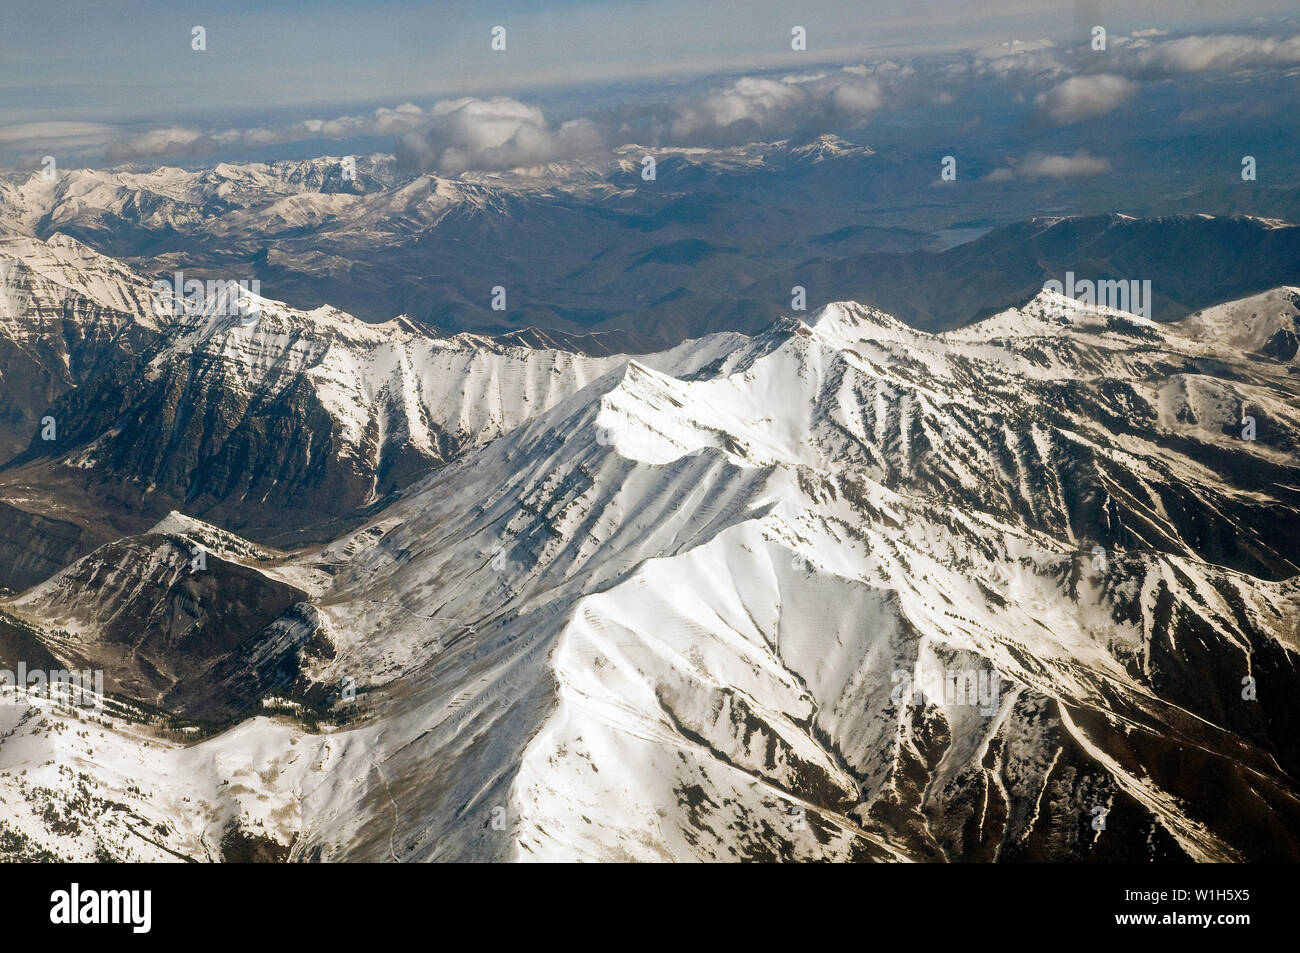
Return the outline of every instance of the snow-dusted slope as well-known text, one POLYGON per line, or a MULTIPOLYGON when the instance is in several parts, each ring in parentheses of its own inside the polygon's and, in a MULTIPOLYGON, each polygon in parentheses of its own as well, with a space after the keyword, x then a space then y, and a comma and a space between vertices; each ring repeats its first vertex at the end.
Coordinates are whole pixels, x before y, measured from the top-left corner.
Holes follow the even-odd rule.
POLYGON ((157 328, 149 306, 148 290, 133 272, 118 262, 65 235, 56 233, 44 242, 33 238, 17 237, 0 240, 0 260, 8 265, 3 275, 6 291, 22 293, 23 313, 5 313, 3 329, 6 335, 18 335, 23 320, 61 312, 70 299, 84 302, 83 307, 132 315, 148 326, 157 328))
MULTIPOLYGON (((370 325, 332 307, 301 311, 249 292, 241 299, 251 315, 238 314, 222 291, 189 312, 169 313, 167 296, 155 303, 148 281, 69 238, 15 239, 0 246, 13 255, 12 286, 30 299, 9 318, 0 317, 0 345, 14 351, 0 384, 11 404, 13 452, 25 447, 20 495, 28 499, 32 486, 72 484, 93 495, 106 481, 120 484, 133 510, 158 519, 173 507, 283 533, 336 518, 345 518, 466 449, 499 436, 629 358, 621 354, 594 356, 560 346, 533 347, 476 335, 441 336, 402 318, 370 325), (47 415, 58 424, 53 440, 44 439, 37 421, 47 415)), ((671 374, 690 374, 734 348, 741 336, 723 334, 638 358, 671 374)))
MULTIPOLYGON (((348 196, 333 194, 332 188, 347 190, 352 183, 344 181, 341 159, 327 156, 304 161, 218 165, 211 169, 192 171, 163 166, 148 172, 65 169, 51 181, 38 173, 0 182, 0 207, 9 226, 28 235, 43 234, 71 224, 92 230, 118 222, 129 222, 152 231, 167 228, 182 230, 200 225, 213 216, 276 202, 291 203, 292 196, 313 196, 321 209, 348 196)), ((391 179, 390 160, 375 155, 360 160, 356 188, 391 179)))
POLYGON ((1193 313, 1178 323, 1175 327, 1195 340, 1211 340, 1222 346, 1239 348, 1243 352, 1257 352, 1275 359, 1294 362, 1300 340, 1300 287, 1282 287, 1193 313))
POLYGON ((392 155, 351 156, 350 179, 341 156, 263 163, 220 163, 210 169, 190 170, 163 166, 149 171, 76 169, 62 170, 53 181, 36 172, 0 179, 0 220, 10 231, 31 236, 73 226, 109 237, 114 225, 151 231, 204 232, 229 239, 253 234, 272 235, 329 224, 362 236, 426 229, 451 212, 506 208, 514 198, 554 194, 609 199, 627 188, 610 181, 616 174, 640 178, 642 157, 651 152, 664 162, 676 162, 714 174, 732 174, 813 165, 835 159, 872 157, 874 151, 829 134, 800 145, 791 141, 763 142, 717 149, 622 145, 610 160, 552 162, 544 166, 500 172, 468 172, 453 178, 401 169, 392 155))
POLYGON ((116 362, 140 353, 154 338, 159 329, 149 305, 148 287, 133 273, 119 263, 66 236, 57 233, 45 241, 27 237, 0 238, 0 423, 0 463, 10 458, 36 435, 40 418, 60 394, 89 380, 116 362))
MULTIPOLYGON (((266 834, 296 859, 1227 859, 1300 857, 1296 695, 1300 624, 1296 382, 1283 366, 1125 314, 1087 309, 1046 293, 1025 307, 948 335, 923 335, 876 311, 845 302, 703 355, 589 367, 581 389, 537 398, 539 412, 499 421, 502 437, 464 450, 349 534, 275 566, 304 592, 331 651, 303 657, 303 673, 349 723, 318 733, 258 719, 181 752, 168 745, 135 771, 146 794, 127 801, 142 818, 177 812, 175 850, 199 857, 232 827, 266 834), (269 805, 297 805, 268 820, 258 805, 180 799, 222 772, 246 772, 251 749, 270 767, 261 780, 269 805), (1174 407, 1171 387, 1220 393, 1193 421, 1174 407), (1257 416, 1255 440, 1239 436, 1242 406, 1257 416)), ((257 334, 294 336, 276 323, 324 318, 270 314, 266 327, 222 341, 247 368, 259 368, 257 334)), ((87 752, 58 750, 110 795, 128 782, 87 752)), ((62 743, 27 730, 20 755, 0 746, 3 767, 35 764, 62 743)), ((89 827, 60 849, 86 852, 95 834, 89 827)), ((18 823, 39 832, 39 797, 18 823)), ((7 801, 33 803, 9 776, 7 801)), ((115 827, 111 844, 135 843, 115 827)))
MULTIPOLYGON (((483 336, 436 337, 401 318, 375 326, 328 307, 302 312, 258 298, 259 319, 252 326, 230 317, 204 315, 185 322, 148 365, 149 378, 163 378, 180 366, 197 364, 217 368, 229 386, 260 397, 276 396, 305 382, 332 418, 343 453, 374 455, 376 473, 386 455, 413 451, 436 461, 508 431, 627 359, 624 355, 593 357, 571 351, 505 346, 483 336)), ((639 359, 672 374, 687 374, 729 352, 742 338, 738 335, 719 335, 639 359)))

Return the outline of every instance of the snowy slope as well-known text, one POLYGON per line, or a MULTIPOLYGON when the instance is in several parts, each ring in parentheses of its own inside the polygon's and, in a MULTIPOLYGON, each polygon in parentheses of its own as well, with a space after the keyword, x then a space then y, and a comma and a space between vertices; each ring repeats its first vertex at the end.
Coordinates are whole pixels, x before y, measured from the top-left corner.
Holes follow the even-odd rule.
POLYGON ((25 237, 0 238, 0 419, 6 424, 0 434, 0 463, 10 458, 36 435, 40 418, 58 396, 86 382, 115 362, 142 352, 160 330, 150 308, 148 285, 123 265, 66 236, 55 233, 46 241, 25 237))
MULTIPOLYGON (((238 829, 266 833, 294 859, 906 859, 1252 859, 1300 857, 1295 698, 1300 626, 1296 379, 1211 334, 1196 336, 1045 293, 1026 306, 950 334, 924 335, 873 309, 843 302, 750 339, 713 340, 671 357, 582 364, 567 356, 553 386, 522 370, 506 385, 499 356, 482 340, 418 341, 410 371, 382 359, 346 365, 349 385, 366 395, 382 380, 460 422, 472 439, 357 529, 268 569, 302 589, 331 651, 302 657, 304 679, 325 688, 339 726, 314 733, 258 718, 184 750, 168 741, 136 770, 146 795, 129 802, 142 817, 174 816, 183 852, 197 857, 246 805, 181 799, 227 771, 242 778, 252 750, 270 767, 257 785, 278 816, 247 813, 238 829), (491 393, 521 395, 484 412, 447 394, 430 401, 422 369, 452 353, 447 373, 492 379, 491 393), (1219 393, 1190 420, 1174 392, 1219 393), (1230 427, 1245 405, 1259 416, 1255 441, 1230 427)), ((254 329, 191 328, 184 353, 216 347, 247 376, 281 363, 331 367, 289 344, 297 334, 358 339, 338 316, 269 308, 254 329)), ((4 769, 49 757, 59 741, 27 731, 21 757, 0 746, 4 769)), ((32 593, 2 607, 41 625, 32 593)), ((128 783, 122 773, 88 771, 110 792, 128 783)), ((60 847, 84 852, 95 836, 90 828, 60 847)), ((171 517, 167 531, 205 532, 171 517)), ((15 804, 32 800, 5 777, 15 804)), ((19 821, 39 833, 37 807, 19 821)), ((111 744, 139 745, 117 730, 111 744)))
POLYGON ((716 174, 746 173, 873 155, 873 151, 828 134, 801 145, 785 140, 714 149, 627 145, 618 148, 611 161, 555 161, 544 166, 497 172, 467 172, 454 178, 401 170, 392 155, 351 156, 355 177, 346 179, 341 155, 264 163, 220 163, 209 169, 189 170, 163 166, 149 171, 76 169, 62 170, 54 181, 36 173, 0 178, 0 219, 10 231, 31 236, 73 226, 94 232, 127 224, 147 230, 206 231, 229 239, 255 234, 269 236, 330 223, 359 236, 427 229, 451 212, 508 208, 514 198, 553 195, 609 200, 628 188, 613 181, 616 175, 640 176, 642 157, 648 153, 716 174))
POLYGON ((1244 352, 1257 352, 1280 360, 1294 362, 1300 333, 1300 288, 1282 287, 1193 313, 1178 323, 1176 327, 1193 339, 1214 341, 1221 345, 1239 348, 1244 352))
MULTIPOLYGON (((170 313, 167 296, 155 303, 149 281, 72 240, 58 235, 47 242, 17 238, 0 244, 13 258, 12 287, 27 300, 0 319, 0 347, 13 351, 0 379, 13 433, 9 456, 24 450, 18 495, 28 500, 33 486, 66 486, 78 498, 116 481, 148 522, 182 506, 192 513, 289 532, 307 523, 347 517, 472 446, 492 440, 629 358, 616 352, 593 355, 543 337, 539 346, 474 335, 443 336, 402 318, 371 325, 327 305, 305 312, 249 292, 241 300, 253 315, 236 314, 225 290, 193 309, 170 313), (38 439, 39 420, 49 415, 58 422, 56 439, 38 439)), ((671 374, 690 374, 734 348, 741 336, 726 334, 638 358, 671 374)))

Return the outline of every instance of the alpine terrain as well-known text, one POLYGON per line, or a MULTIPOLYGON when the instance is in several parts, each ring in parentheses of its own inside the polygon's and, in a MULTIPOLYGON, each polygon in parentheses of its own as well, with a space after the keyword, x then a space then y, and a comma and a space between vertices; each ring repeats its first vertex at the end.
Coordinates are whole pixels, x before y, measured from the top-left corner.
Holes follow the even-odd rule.
MULTIPOLYGON (((1300 860, 1300 288, 1282 284, 1162 322, 1043 291, 971 323, 934 333, 847 299, 668 344, 617 331, 440 332, 408 315, 371 324, 325 303, 307 310, 254 293, 251 317, 234 315, 221 299, 195 309, 158 309, 153 274, 91 248, 92 206, 105 227, 171 228, 205 187, 227 204, 201 227, 213 243, 232 240, 245 209, 237 176, 157 181, 149 207, 116 203, 113 180, 82 177, 58 195, 0 193, 26 210, 0 248, 7 265, 0 305, 0 669, 102 672, 90 698, 63 685, 0 685, 0 850, 20 859, 383 861, 514 860, 1215 861, 1300 860)), ((337 194, 305 207, 291 195, 276 200, 287 226, 349 197, 337 194)))

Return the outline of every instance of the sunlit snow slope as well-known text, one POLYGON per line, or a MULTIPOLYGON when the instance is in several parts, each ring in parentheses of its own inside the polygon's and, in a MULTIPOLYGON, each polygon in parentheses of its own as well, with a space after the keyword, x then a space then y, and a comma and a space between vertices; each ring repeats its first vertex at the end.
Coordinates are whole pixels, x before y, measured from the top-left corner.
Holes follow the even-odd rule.
MULTIPOLYGON (((300 669, 267 703, 328 708, 336 723, 261 715, 190 746, 112 713, 113 728, 74 719, 39 698, 0 709, 0 781, 12 838, 69 856, 406 860, 1232 860, 1300 858, 1300 678, 1300 477, 1296 378, 1282 360, 1216 331, 1213 321, 1170 327, 1044 293, 1027 305, 946 335, 923 334, 882 313, 847 302, 777 324, 760 336, 699 345, 694 357, 597 365, 538 390, 536 414, 496 413, 452 399, 422 403, 444 415, 427 426, 478 434, 355 530, 310 551, 270 553, 180 515, 129 543, 157 554, 205 538, 215 560, 299 593, 300 669)), ((83 611, 76 589, 104 573, 83 563, 0 606, 14 640, 24 624, 62 659, 89 659, 114 632, 112 613, 83 611)), ((433 379, 402 370, 399 327, 357 330, 378 338, 366 368, 316 368, 340 390, 406 380, 421 401, 433 379)), ((220 346, 255 372, 264 349, 291 361, 294 325, 325 316, 275 313, 248 341, 229 333, 220 346)), ((467 341, 446 371, 459 387, 486 361, 467 341)), ((152 364, 159 371, 214 337, 198 327, 152 364)), ((285 642, 259 617, 251 651, 285 642)))

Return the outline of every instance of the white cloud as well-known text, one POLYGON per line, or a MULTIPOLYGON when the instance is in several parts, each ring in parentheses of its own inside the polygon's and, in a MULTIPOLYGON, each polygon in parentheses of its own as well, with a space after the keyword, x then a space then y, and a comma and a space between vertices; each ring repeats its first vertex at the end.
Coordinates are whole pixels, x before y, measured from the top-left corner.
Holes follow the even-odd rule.
POLYGON ((802 128, 813 126, 824 132, 830 124, 859 125, 885 104, 884 91, 879 81, 853 68, 835 73, 785 77, 779 80, 746 76, 725 88, 707 93, 697 99, 679 102, 666 134, 675 142, 682 144, 707 144, 720 140, 741 140, 763 135, 785 135, 802 128))
POLYGON ((1103 73, 1070 77, 1052 88, 1036 97, 1035 104, 1041 114, 1058 125, 1065 125, 1107 114, 1134 95, 1138 88, 1138 84, 1121 76, 1103 73))
POLYGON ((115 127, 101 123, 65 121, 46 121, 42 122, 15 124, 0 127, 0 148, 37 151, 54 151, 101 145, 115 133, 115 127))
POLYGON ((1031 178, 1062 178, 1097 175, 1109 171, 1111 167, 1110 161, 1104 158, 1091 156, 1084 150, 1080 150, 1071 156, 1058 154, 1054 155, 1030 155, 1023 161, 1017 171, 1020 176, 1031 178))
POLYGON ((959 64, 955 71, 961 73, 972 69, 975 74, 984 78, 1004 80, 1022 76, 1035 76, 1041 79, 1058 76, 1065 72, 1066 68, 1054 43, 1045 39, 1033 41, 1014 40, 973 52, 974 61, 969 67, 959 64))
POLYGON ((1092 156, 1085 150, 1079 150, 1074 155, 1033 153, 1025 157, 1021 162, 994 170, 985 177, 985 181, 996 182, 1005 182, 1020 178, 1053 178, 1057 179, 1096 175, 1110 171, 1112 165, 1108 159, 1092 156))
POLYGON ((621 144, 712 146, 821 133, 861 125, 886 106, 961 102, 961 84, 992 80, 1003 84, 1012 103, 1031 102, 1042 119, 1061 126, 1108 114, 1137 94, 1139 79, 1300 64, 1300 39, 1226 34, 1169 38, 1157 30, 1138 30, 1101 58, 1080 44, 1058 46, 1048 39, 1016 40, 962 54, 956 62, 941 62, 919 76, 913 64, 889 60, 837 68, 825 66, 791 75, 750 76, 653 104, 634 104, 557 124, 535 106, 507 97, 450 100, 427 108, 408 102, 363 113, 237 128, 212 128, 189 122, 151 130, 92 123, 30 123, 0 128, 0 149, 83 157, 102 154, 115 161, 166 155, 195 155, 218 149, 253 150, 282 143, 392 136, 400 156, 418 167, 452 174, 472 170, 499 170, 587 156, 621 144), (1089 73, 1104 60, 1106 73, 1089 73))
POLYGON ((594 123, 586 119, 574 119, 552 128, 539 108, 504 96, 488 100, 468 98, 437 104, 431 112, 431 121, 426 130, 403 136, 399 143, 399 155, 404 161, 417 167, 451 175, 471 170, 492 171, 538 165, 557 160, 592 154, 604 147, 604 137, 594 123))
POLYGON ((1221 34, 1205 36, 1189 36, 1155 42, 1139 41, 1132 44, 1127 52, 1130 69, 1145 74, 1162 76, 1203 72, 1223 72, 1272 66, 1290 66, 1300 64, 1300 35, 1286 38, 1221 34))
MULTIPOLYGON (((397 152, 405 163, 447 174, 510 169, 593 155, 610 146, 630 142, 699 146, 746 142, 765 137, 784 137, 803 131, 824 132, 836 126, 859 126, 883 106, 886 98, 880 79, 856 69, 790 75, 779 78, 744 77, 729 84, 638 113, 598 119, 578 118, 553 126, 538 107, 504 97, 487 100, 469 98, 436 104, 426 128, 400 138, 397 152)), ((889 63, 886 73, 904 77, 908 70, 889 63)))
POLYGON ((553 125, 540 108, 509 97, 467 98, 439 102, 427 110, 409 102, 359 115, 299 120, 276 126, 216 129, 176 125, 125 134, 122 129, 100 124, 46 123, 0 129, 0 145, 59 142, 70 148, 103 149, 109 161, 201 154, 217 149, 252 148, 290 142, 388 135, 396 136, 398 157, 416 167, 446 174, 519 168, 592 155, 611 145, 633 141, 708 146, 726 141, 745 142, 764 136, 784 136, 802 131, 824 132, 835 126, 856 126, 884 105, 882 77, 901 81, 912 75, 911 68, 888 62, 869 67, 792 75, 776 78, 745 77, 721 87, 614 118, 576 118, 553 125))
MULTIPOLYGON (((191 127, 168 127, 141 132, 108 142, 105 153, 111 161, 163 156, 203 154, 219 147, 254 147, 319 138, 326 139, 344 139, 357 136, 398 134, 428 125, 431 115, 414 104, 404 103, 394 108, 381 107, 371 113, 324 120, 310 119, 290 122, 278 128, 257 127, 207 131, 191 127)), ((107 133, 99 135, 98 142, 102 144, 109 138, 107 133)))
POLYGON ((106 155, 109 160, 116 161, 145 156, 186 155, 197 155, 211 150, 215 145, 215 141, 196 129, 181 127, 169 127, 147 131, 112 143, 107 148, 106 155))

